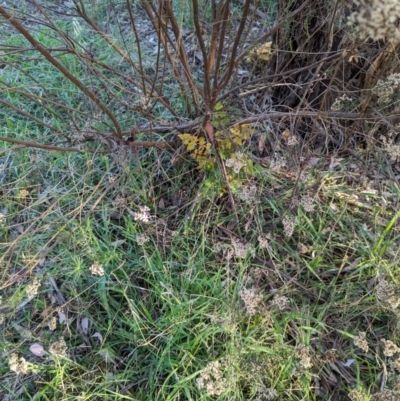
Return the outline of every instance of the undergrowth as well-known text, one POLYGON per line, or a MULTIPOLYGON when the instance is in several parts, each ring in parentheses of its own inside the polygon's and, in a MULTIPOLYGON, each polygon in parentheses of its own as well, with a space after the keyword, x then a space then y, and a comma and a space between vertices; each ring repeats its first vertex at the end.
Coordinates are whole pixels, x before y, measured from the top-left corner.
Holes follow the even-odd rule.
MULTIPOLYGON (((8 152, 3 156, 1 241, 2 251, 2 354, 1 365, 2 399, 60 399, 67 400, 90 399, 174 400, 189 399, 291 399, 345 399, 348 394, 378 394, 382 369, 387 370, 387 388, 397 392, 397 350, 392 356, 382 340, 398 342, 398 222, 394 217, 400 189, 382 178, 365 182, 365 165, 355 158, 336 162, 322 156, 303 171, 296 195, 292 189, 298 178, 294 171, 260 166, 261 173, 242 180, 242 189, 253 185, 251 196, 235 193, 237 222, 224 195, 214 191, 200 192, 202 181, 192 186, 191 177, 199 174, 197 166, 183 161, 169 168, 167 162, 160 165, 160 155, 128 155, 123 163, 110 156, 48 153, 24 149, 8 152), (332 381, 338 389, 332 393, 332 381)), ((374 169, 384 177, 384 171, 375 160, 374 169)))
MULTIPOLYGON (((214 112, 215 144, 213 149, 204 136, 181 132, 179 150, 143 149, 118 149, 110 154, 74 152, 64 153, 15 146, 1 142, 0 165, 0 400, 130 400, 134 401, 177 400, 394 400, 400 398, 399 282, 399 188, 395 159, 389 160, 386 147, 371 139, 368 147, 339 156, 326 146, 306 153, 307 140, 286 130, 280 137, 264 123, 224 125, 234 106, 217 102, 214 112), (266 145, 272 149, 267 156, 257 151, 266 145)), ((78 110, 79 93, 62 81, 61 76, 31 57, 20 67, 56 91, 78 110)), ((46 130, 11 113, 5 120, 3 131, 17 139, 50 135, 46 130)), ((45 120, 47 112, 26 101, 26 97, 21 100, 24 110, 45 120)), ((20 79, 16 71, 3 71, 0 79, 11 84, 20 79)), ((71 121, 61 113, 57 124, 68 126, 71 121)), ((63 61, 73 70, 73 60, 66 55, 63 61)), ((37 96, 45 96, 28 87, 25 81, 20 84, 37 96)), ((77 115, 72 125, 88 124, 77 115)), ((44 30, 42 39, 56 47, 44 30)), ((92 120, 90 129, 107 122, 92 120)), ((127 127, 135 115, 123 117, 127 127)))

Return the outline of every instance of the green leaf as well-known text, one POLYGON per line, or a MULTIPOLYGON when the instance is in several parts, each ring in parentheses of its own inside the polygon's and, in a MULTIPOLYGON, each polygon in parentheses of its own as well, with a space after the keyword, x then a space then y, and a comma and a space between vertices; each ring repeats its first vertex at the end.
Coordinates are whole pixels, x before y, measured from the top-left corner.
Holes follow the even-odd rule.
POLYGON ((217 102, 214 108, 215 111, 221 110, 224 106, 223 106, 222 102, 218 102, 218 104, 217 102))

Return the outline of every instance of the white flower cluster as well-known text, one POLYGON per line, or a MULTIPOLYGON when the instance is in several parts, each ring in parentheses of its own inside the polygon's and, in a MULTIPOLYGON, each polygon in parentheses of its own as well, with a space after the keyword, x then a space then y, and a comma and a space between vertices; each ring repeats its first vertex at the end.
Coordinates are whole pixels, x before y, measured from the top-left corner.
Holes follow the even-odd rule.
POLYGON ((300 142, 299 137, 296 135, 290 135, 288 139, 287 140, 287 145, 290 146, 295 146, 299 144, 300 142))
POLYGON ((152 221, 151 220, 150 209, 146 206, 140 206, 139 208, 140 212, 135 212, 133 213, 133 217, 135 221, 139 221, 144 223, 148 223, 152 221))
POLYGON ((19 197, 20 199, 24 199, 27 198, 28 194, 29 196, 29 191, 25 189, 23 189, 19 191, 19 197))
MULTIPOLYGON (((383 354, 389 358, 393 357, 390 362, 390 365, 393 370, 400 371, 400 359, 399 355, 400 353, 400 349, 396 344, 389 340, 383 339, 382 338, 382 342, 384 343, 384 349, 383 354)), ((394 398, 398 400, 398 397, 394 398)))
POLYGON ((380 280, 375 289, 377 298, 381 301, 387 303, 392 309, 396 309, 400 304, 400 298, 397 294, 397 290, 395 285, 393 283, 389 283, 387 280, 383 279, 381 280, 380 280))
POLYGON ((59 337, 61 338, 57 341, 51 344, 49 348, 49 352, 54 355, 61 356, 67 356, 67 345, 65 341, 64 337, 59 337))
POLYGON ((139 95, 139 98, 133 103, 133 107, 136 109, 142 110, 145 111, 151 108, 151 98, 148 97, 143 95, 139 95))
POLYGON ((391 131, 387 134, 388 138, 381 136, 380 139, 381 139, 384 146, 384 150, 387 152, 393 162, 394 161, 400 160, 400 145, 394 143, 394 136, 396 133, 392 131, 391 131))
POLYGON ((390 357, 394 356, 396 354, 400 353, 400 348, 390 340, 382 339, 382 341, 384 344, 385 349, 384 350, 384 355, 390 357))
POLYGON ((368 352, 369 348, 368 343, 366 339, 366 332, 359 332, 357 336, 353 339, 354 345, 358 347, 364 351, 364 352, 368 352))
POLYGON ((271 301, 271 305, 274 306, 276 306, 279 310, 283 311, 289 309, 290 307, 290 299, 285 296, 280 296, 278 295, 274 297, 275 298, 271 301))
POLYGON ((139 234, 137 235, 136 236, 136 241, 139 246, 141 246, 143 245, 150 240, 150 237, 146 234, 139 234))
POLYGON ((370 400, 370 398, 363 389, 352 389, 348 394, 348 398, 352 401, 366 401, 370 400))
POLYGON ((395 91, 399 89, 400 85, 400 73, 395 73, 390 75, 383 79, 380 79, 372 90, 373 93, 378 96, 378 104, 387 104, 391 102, 391 98, 395 91))
POLYGON ((394 43, 400 43, 400 30, 397 23, 400 17, 400 2, 397 0, 354 0, 354 3, 359 7, 358 10, 351 14, 348 22, 357 24, 358 31, 362 39, 370 38, 374 40, 387 39, 394 43))
POLYGON ((349 111, 349 109, 353 100, 353 99, 346 95, 346 94, 342 94, 344 95, 337 97, 331 107, 331 110, 335 112, 344 111, 349 111))
POLYGON ((18 374, 20 373, 24 374, 28 374, 30 372, 29 368, 28 363, 23 357, 19 357, 16 353, 12 353, 9 358, 9 362, 8 360, 10 370, 13 371, 18 374))
POLYGON ((222 243, 220 242, 216 242, 212 251, 217 254, 223 253, 222 254, 225 259, 225 260, 230 261, 234 255, 234 250, 227 244, 222 243))
POLYGON ((249 185, 244 185, 238 189, 237 193, 235 193, 236 197, 244 202, 249 203, 254 203, 256 200, 257 190, 257 186, 253 184, 247 184, 249 185))
POLYGON ((38 294, 38 291, 41 284, 38 278, 36 277, 35 277, 32 283, 26 286, 26 293, 28 297, 28 298, 32 298, 38 294))
POLYGON ((299 347, 297 350, 296 355, 299 360, 300 364, 303 369, 309 369, 313 366, 312 359, 310 351, 310 348, 306 346, 307 347, 299 347))
POLYGON ((51 317, 47 323, 49 330, 54 331, 57 327, 57 321, 56 317, 51 317))
POLYGON ((239 293, 240 297, 242 300, 244 304, 247 314, 251 316, 256 314, 259 310, 260 309, 260 305, 263 299, 263 295, 259 292, 257 288, 253 286, 254 287, 248 288, 250 289, 244 288, 242 288, 239 293))
POLYGON ((236 257, 243 259, 246 258, 249 253, 253 258, 255 255, 255 249, 253 245, 249 243, 244 243, 238 240, 232 240, 232 244, 234 249, 234 253, 236 257))
POLYGON ((254 399, 253 397, 253 401, 271 401, 277 398, 278 396, 278 394, 275 389, 269 388, 268 388, 265 386, 261 386, 257 391, 257 395, 254 399))
POLYGON ((264 236, 260 235, 258 238, 259 245, 260 249, 266 249, 270 248, 270 239, 271 239, 269 235, 268 236, 264 236))
POLYGON ((284 235, 288 238, 289 238, 293 235, 295 227, 297 223, 297 220, 295 216, 285 215, 287 216, 284 216, 282 221, 284 228, 284 235))
POLYGON ((303 207, 306 212, 313 212, 314 210, 314 198, 308 195, 302 196, 300 203, 303 207))
POLYGON ((246 166, 247 164, 247 157, 243 152, 237 151, 232 157, 226 160, 225 165, 225 166, 229 168, 233 168, 233 171, 237 174, 240 172, 241 168, 246 166))
POLYGON ((97 262, 94 262, 89 268, 93 276, 94 275, 104 276, 105 272, 103 266, 97 262))
POLYGON ((271 170, 275 171, 279 171, 281 169, 286 166, 287 161, 286 161, 285 157, 277 153, 275 153, 273 158, 270 163, 270 166, 271 170))
POLYGON ((196 381, 198 389, 205 389, 208 395, 214 396, 218 396, 222 394, 226 390, 228 383, 224 376, 224 372, 226 369, 226 364, 222 361, 213 361, 208 364, 205 369, 202 370, 200 377, 196 381))

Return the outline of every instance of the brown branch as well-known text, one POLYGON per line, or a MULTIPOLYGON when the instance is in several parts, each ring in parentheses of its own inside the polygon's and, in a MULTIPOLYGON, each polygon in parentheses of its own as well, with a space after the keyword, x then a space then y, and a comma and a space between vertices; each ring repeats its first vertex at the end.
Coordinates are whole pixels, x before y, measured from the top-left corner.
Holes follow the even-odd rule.
POLYGON ((175 38, 177 42, 177 54, 188 83, 190 87, 192 93, 192 97, 193 103, 197 111, 199 111, 199 105, 196 96, 199 92, 194 79, 189 63, 188 59, 186 55, 186 50, 183 44, 182 37, 182 31, 178 24, 176 19, 175 14, 172 8, 172 0, 163 0, 166 8, 167 16, 169 19, 175 38))
MULTIPOLYGON (((254 79, 243 84, 233 88, 226 92, 217 99, 218 102, 226 99, 230 95, 239 90, 263 81, 271 81, 270 86, 273 87, 274 85, 271 79, 278 78, 288 78, 299 73, 300 72, 305 70, 309 70, 309 69, 319 65, 320 61, 318 61, 312 64, 304 66, 306 67, 297 68, 281 72, 281 73, 272 74, 254 79)), ((331 61, 329 60, 335 61, 338 57, 342 57, 342 51, 338 51, 333 53, 331 57, 327 57, 325 61, 331 61)))
POLYGON ((232 126, 238 124, 242 124, 253 123, 269 119, 293 117, 303 117, 325 119, 335 118, 338 119, 358 120, 363 119, 361 120, 375 121, 387 119, 388 121, 398 119, 400 118, 400 114, 391 115, 383 117, 378 115, 365 114, 361 113, 341 112, 300 111, 286 112, 277 112, 274 111, 270 112, 263 113, 259 115, 246 118, 227 125, 228 126, 232 126))
POLYGON ((146 96, 146 87, 144 79, 144 74, 142 58, 141 49, 141 44, 138 33, 136 27, 135 21, 133 15, 131 2, 128 0, 126 0, 126 4, 128 11, 132 28, 135 38, 137 46, 139 65, 139 70, 142 81, 142 85, 144 93, 144 96, 146 96))
POLYGON ((0 141, 21 145, 25 147, 36 148, 48 150, 52 151, 71 152, 76 152, 80 153, 84 151, 78 148, 65 147, 61 147, 52 145, 39 144, 35 142, 25 141, 7 137, 0 136, 0 141))
MULTIPOLYGON (((103 151, 90 149, 67 147, 62 147, 53 145, 45 144, 40 144, 35 142, 20 140, 12 138, 0 136, 0 141, 21 145, 16 148, 25 147, 42 149, 50 151, 68 152, 85 153, 100 153, 105 154, 115 152, 112 149, 103 151)), ((135 148, 140 147, 148 148, 173 149, 173 145, 165 142, 138 141, 137 141, 132 142, 124 142, 127 146, 135 148)), ((87 140, 88 143, 93 140, 87 140)), ((8 149, 3 150, 8 152, 8 149)))
MULTIPOLYGON (((301 6, 289 15, 286 19, 279 22, 271 29, 265 34, 260 37, 254 44, 255 45, 262 42, 266 40, 272 36, 289 20, 290 20, 298 14, 305 8, 309 1, 305 1, 301 6)), ((225 72, 220 79, 218 83, 218 89, 220 90, 224 88, 228 83, 231 76, 229 67, 225 72)), ((247 49, 239 55, 236 59, 232 58, 230 63, 233 71, 233 67, 237 67, 240 62, 245 58, 246 58, 248 54, 251 49, 247 49)))
POLYGON ((231 77, 234 68, 236 64, 235 59, 238 47, 240 42, 247 18, 248 14, 249 14, 250 0, 246 0, 242 13, 242 17, 237 31, 233 45, 229 53, 231 58, 227 69, 225 73, 225 78, 220 81, 218 88, 221 89, 227 85, 231 77))
POLYGON ((203 37, 200 25, 199 16, 199 11, 198 0, 192 0, 193 8, 193 20, 195 28, 196 37, 199 43, 201 52, 203 57, 204 67, 205 65, 204 72, 205 73, 204 80, 204 86, 203 84, 204 91, 204 95, 207 103, 210 99, 210 79, 207 68, 208 62, 208 56, 203 37))
POLYGON ((12 24, 32 45, 39 52, 53 65, 62 73, 77 87, 91 99, 111 120, 115 127, 117 134, 120 139, 122 138, 121 133, 121 128, 118 122, 112 112, 99 100, 97 96, 93 93, 77 78, 66 68, 51 55, 49 51, 37 41, 33 37, 19 22, 15 17, 7 12, 5 8, 0 6, 0 14, 12 24))
MULTIPOLYGON (((395 120, 400 118, 400 114, 396 114, 383 117, 379 115, 364 114, 360 113, 340 112, 296 111, 290 112, 269 111, 255 116, 244 118, 238 121, 237 120, 226 125, 228 127, 240 124, 254 123, 272 119, 280 119, 298 117, 318 118, 329 119, 342 119, 357 120, 361 119, 371 121, 377 121, 387 119, 388 121, 395 120)), ((171 131, 184 132, 191 132, 204 123, 203 119, 201 122, 197 121, 180 125, 168 125, 147 127, 143 126, 129 130, 123 132, 123 135, 130 135, 132 131, 146 133, 170 133, 171 131)))
MULTIPOLYGON (((210 79, 215 60, 217 45, 219 37, 218 33, 220 32, 221 26, 221 7, 223 6, 223 2, 221 0, 217 11, 217 6, 214 0, 212 0, 212 6, 211 4, 212 12, 212 27, 211 44, 210 49, 208 53, 208 57, 207 64, 204 64, 205 77, 207 77, 209 82, 210 79)), ((210 89, 210 98, 211 96, 211 87, 210 89)))
MULTIPOLYGON (((128 56, 126 52, 117 45, 107 33, 103 32, 99 26, 86 14, 86 13, 82 3, 81 6, 83 8, 78 8, 78 11, 81 17, 93 28, 96 33, 106 40, 109 45, 126 61, 130 64, 132 68, 140 73, 142 71, 140 66, 137 66, 135 62, 128 56)), ((158 99, 163 99, 163 104, 168 105, 168 109, 176 116, 176 114, 169 102, 162 95, 162 93, 158 93, 158 99)), ((149 83, 154 89, 154 81, 145 74, 141 76, 149 83)), ((137 82, 136 81, 136 84, 145 94, 147 89, 137 82)))
POLYGON ((47 128, 52 129, 53 129, 53 127, 31 114, 21 109, 9 102, 2 99, 0 99, 0 103, 14 110, 20 114, 23 115, 29 119, 36 122, 41 125, 47 128))
MULTIPOLYGON (((170 66, 171 66, 174 77, 177 79, 183 97, 184 97, 186 106, 189 113, 191 113, 190 102, 188 98, 187 91, 184 85, 180 72, 175 63, 168 44, 169 43, 174 51, 178 53, 168 32, 166 22, 161 14, 161 12, 156 10, 154 4, 150 3, 143 2, 142 5, 158 35, 159 42, 158 46, 162 44, 163 47, 170 66)), ((195 102, 195 97, 194 95, 197 91, 192 91, 192 97, 195 102)), ((160 50, 158 48, 158 53, 160 50)))
POLYGON ((226 1, 222 8, 222 22, 219 36, 219 40, 217 56, 214 68, 213 92, 212 96, 213 98, 213 102, 216 103, 215 99, 218 95, 220 91, 218 88, 218 84, 219 70, 224 50, 225 35, 228 22, 230 0, 226 0, 226 1))

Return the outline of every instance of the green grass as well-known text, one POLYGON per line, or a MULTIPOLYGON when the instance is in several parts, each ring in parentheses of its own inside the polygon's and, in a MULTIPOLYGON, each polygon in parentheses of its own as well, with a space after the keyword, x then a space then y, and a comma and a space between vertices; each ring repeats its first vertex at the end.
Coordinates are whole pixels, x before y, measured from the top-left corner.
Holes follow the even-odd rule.
MULTIPOLYGON (((1 340, 2 356, 0 366, 3 399, 34 400, 120 400, 208 400, 252 400, 262 386, 276 390, 277 399, 302 400, 345 399, 347 393, 357 386, 372 394, 379 391, 378 377, 384 365, 390 370, 389 359, 383 355, 381 339, 397 340, 397 315, 384 300, 376 299, 375 285, 384 277, 397 287, 397 256, 398 236, 390 205, 382 209, 383 194, 365 195, 345 182, 345 172, 351 170, 350 161, 337 171, 322 172, 322 165, 310 171, 309 181, 301 185, 300 194, 306 194, 319 183, 314 212, 306 212, 302 206, 293 206, 289 213, 297 217, 297 225, 291 239, 284 236, 281 218, 291 206, 290 191, 294 181, 265 169, 257 179, 260 199, 251 204, 240 204, 240 227, 235 227, 225 201, 216 195, 200 199, 188 221, 189 204, 177 211, 157 208, 161 196, 167 205, 191 173, 181 166, 180 177, 161 192, 166 183, 155 179, 150 166, 145 169, 135 166, 118 170, 111 157, 46 153, 33 169, 29 159, 30 151, 8 153, 9 163, 14 166, 5 177, 2 200, 7 211, 2 227, 2 248, 3 284, 20 272, 22 278, 2 290, 3 327, 1 340), (254 257, 226 259, 222 250, 216 251, 215 244, 223 243, 226 250, 231 248, 229 223, 235 236, 240 236, 257 249, 254 257), (207 389, 198 387, 196 381, 215 360, 222 370, 215 383, 209 379, 219 393, 218 380, 223 389, 217 398, 207 395, 207 389), (248 315, 241 299, 242 289, 254 287, 263 296, 255 315, 248 315), (17 375, 9 370, 8 359, 13 352, 28 360, 31 373, 17 375), (128 210, 136 211, 144 203, 150 207, 154 222, 146 224, 135 221, 128 210), (354 346, 353 339, 361 331, 366 331, 370 349, 368 354, 354 346), (66 302, 62 311, 69 320, 62 323, 56 309, 60 304, 49 278, 53 279, 66 302), (62 336, 67 344, 66 356, 51 355, 47 350, 62 336), (24 289, 36 277, 42 282, 38 294, 28 302, 24 289), (36 357, 28 349, 34 343, 40 343, 47 351, 44 357, 36 357), (257 236, 268 233, 271 246, 261 250, 257 244, 257 236), (101 277, 91 274, 90 267, 95 261, 104 267, 105 275, 101 277), (119 210, 112 205, 118 195, 127 199, 127 209, 119 210), (345 192, 358 195, 358 206, 336 195, 345 192), (119 182, 108 193, 104 193, 110 175, 118 176, 119 182), (287 297, 286 309, 280 310, 273 300, 281 296, 287 297), (135 240, 140 233, 148 234, 149 241, 140 247, 135 240), (51 332, 46 323, 54 315, 58 326, 51 332), (150 181, 159 199, 151 200, 148 191, 150 181), (90 323, 86 333, 79 327, 85 317, 90 323), (26 187, 30 195, 19 200, 18 192, 26 187), (333 377, 341 384, 335 391, 329 386, 333 377), (55 243, 54 248, 40 261, 41 254, 55 243), (316 394, 317 377, 322 391, 316 394), (249 215, 253 220, 246 231, 249 215), (90 159, 92 168, 84 170, 90 159)), ((392 194, 396 200, 400 191, 393 185, 392 194)))

